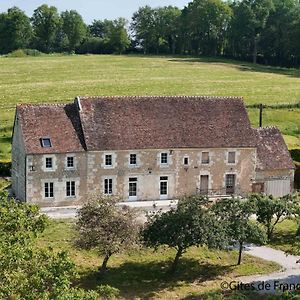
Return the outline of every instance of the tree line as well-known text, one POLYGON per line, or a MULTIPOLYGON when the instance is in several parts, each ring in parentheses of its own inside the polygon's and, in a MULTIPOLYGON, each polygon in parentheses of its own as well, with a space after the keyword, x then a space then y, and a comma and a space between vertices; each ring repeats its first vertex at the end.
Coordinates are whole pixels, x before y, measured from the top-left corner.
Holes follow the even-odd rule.
POLYGON ((169 54, 218 56, 269 64, 291 66, 300 66, 300 0, 243 0, 239 1, 205 0, 192 0, 183 9, 173 6, 167 6, 155 8, 148 6, 140 7, 133 15, 130 24, 123 18, 113 20, 95 20, 89 25, 85 24, 80 14, 74 10, 66 11, 59 14, 57 8, 53 6, 42 5, 35 10, 31 18, 17 7, 10 8, 7 12, 0 14, 0 53, 4 54, 20 48, 33 48, 46 53, 52 52, 103 53, 141 52, 147 54, 169 54))

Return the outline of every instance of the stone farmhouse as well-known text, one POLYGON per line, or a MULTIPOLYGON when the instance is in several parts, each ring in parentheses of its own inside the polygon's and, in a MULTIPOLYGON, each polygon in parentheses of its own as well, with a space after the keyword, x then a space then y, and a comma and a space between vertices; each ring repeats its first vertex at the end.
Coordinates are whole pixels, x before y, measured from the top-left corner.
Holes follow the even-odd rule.
POLYGON ((183 195, 200 193, 215 197, 230 195, 242 195, 252 192, 259 192, 281 196, 289 193, 293 190, 294 165, 280 131, 276 127, 253 129, 251 125, 242 99, 234 97, 191 97, 187 96, 169 97, 76 97, 73 104, 33 105, 25 104, 17 105, 14 124, 12 147, 12 187, 15 197, 20 200, 45 206, 79 205, 85 201, 89 193, 110 194, 120 195, 125 201, 134 201, 168 199, 175 199, 183 195))

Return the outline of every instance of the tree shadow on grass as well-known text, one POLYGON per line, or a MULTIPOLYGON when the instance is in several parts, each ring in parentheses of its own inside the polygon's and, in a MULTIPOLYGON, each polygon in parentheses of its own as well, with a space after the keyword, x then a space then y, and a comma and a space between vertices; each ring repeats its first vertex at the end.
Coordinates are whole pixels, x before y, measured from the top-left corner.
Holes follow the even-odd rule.
POLYGON ((93 271, 82 273, 79 285, 84 288, 91 289, 96 289, 97 286, 101 284, 107 284, 117 288, 120 290, 120 296, 128 298, 140 297, 144 299, 155 298, 156 293, 164 289, 172 289, 186 283, 201 283, 210 280, 216 279, 231 271, 234 266, 227 266, 204 264, 195 259, 182 258, 180 261, 177 272, 174 274, 170 274, 169 270, 171 262, 167 261, 137 262, 126 262, 118 267, 110 268, 102 279, 99 277, 97 272, 93 271))
POLYGON ((174 62, 195 63, 195 62, 204 63, 218 63, 223 64, 234 65, 237 69, 241 71, 252 72, 256 72, 267 73, 278 74, 299 78, 300 76, 300 69, 298 68, 292 69, 294 68, 288 68, 272 66, 263 65, 255 64, 249 62, 218 58, 210 57, 202 57, 198 58, 193 57, 189 58, 175 58, 169 59, 169 61, 174 62))
POLYGON ((273 246, 281 247, 288 253, 294 254, 295 255, 299 255, 299 250, 298 252, 300 241, 300 236, 297 236, 295 232, 291 231, 282 231, 280 232, 275 232, 272 239, 270 243, 273 246))

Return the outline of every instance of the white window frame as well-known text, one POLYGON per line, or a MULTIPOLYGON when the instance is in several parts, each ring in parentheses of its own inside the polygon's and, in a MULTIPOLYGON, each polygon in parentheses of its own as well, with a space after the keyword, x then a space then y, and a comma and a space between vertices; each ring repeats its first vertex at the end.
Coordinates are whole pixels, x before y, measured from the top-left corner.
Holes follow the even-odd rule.
POLYGON ((44 199, 54 199, 54 182, 52 181, 47 181, 43 183, 43 189, 44 189, 43 191, 44 199), (48 194, 49 196, 46 196, 46 184, 48 187, 47 186, 48 191, 48 194), (52 185, 52 196, 50 196, 51 193, 51 183, 52 185))
POLYGON ((168 184, 169 177, 167 176, 160 176, 159 179, 159 195, 161 200, 166 199, 168 199, 169 189, 169 182, 168 184), (167 193, 165 194, 161 194, 161 183, 166 183, 167 191, 167 193), (167 177, 166 178, 168 179, 161 179, 163 178, 167 177))
POLYGON ((113 178, 109 177, 105 178, 103 180, 103 194, 106 195, 113 195, 114 193, 114 189, 113 185, 114 183, 113 178), (105 192, 105 185, 106 187, 105 181, 108 181, 108 193, 105 192), (110 180, 111 182, 111 193, 109 187, 110 184, 110 180))
POLYGON ((49 171, 52 171, 53 169, 54 161, 52 156, 46 156, 45 159, 45 169, 49 171), (47 167, 47 159, 50 159, 51 161, 51 167, 47 167))
POLYGON ((160 165, 165 166, 169 164, 169 153, 167 152, 161 152, 159 157, 160 159, 160 165), (162 157, 163 155, 167 155, 166 156, 167 161, 166 162, 162 162, 162 157))
POLYGON ((66 158, 65 164, 65 168, 68 170, 72 170, 76 169, 76 165, 75 156, 73 155, 67 155, 66 158), (71 167, 68 166, 68 160, 69 158, 73 158, 73 166, 71 167))
POLYGON ((138 158, 136 153, 130 153, 129 156, 129 163, 128 161, 129 165, 130 166, 132 167, 137 166, 138 162, 138 158), (135 155, 135 164, 132 164, 131 161, 131 155, 135 155))
POLYGON ((135 201, 137 200, 138 190, 138 178, 136 177, 129 177, 128 180, 128 200, 131 201, 135 201), (130 196, 130 183, 135 183, 136 187, 136 195, 132 196, 130 196), (129 180, 131 179, 136 179, 134 180, 129 180))

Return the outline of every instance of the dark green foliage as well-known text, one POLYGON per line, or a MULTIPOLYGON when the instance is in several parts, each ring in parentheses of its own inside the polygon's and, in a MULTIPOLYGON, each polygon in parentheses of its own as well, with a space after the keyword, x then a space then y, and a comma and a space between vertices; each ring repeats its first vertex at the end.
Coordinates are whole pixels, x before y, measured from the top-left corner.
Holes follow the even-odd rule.
POLYGON ((97 299, 97 293, 92 291, 86 292, 80 289, 72 288, 71 284, 76 274, 74 264, 70 259, 67 253, 63 251, 57 253, 50 249, 35 248, 34 242, 37 235, 43 232, 48 222, 46 215, 41 215, 37 206, 24 203, 19 203, 12 199, 9 200, 6 193, 2 192, 0 194, 0 299, 23 299, 27 300, 44 299, 46 300, 51 299, 97 299))
POLYGON ((10 176, 11 174, 11 162, 0 162, 0 176, 10 176))
POLYGON ((16 7, 11 7, 13 8, 8 9, 7 13, 0 13, 0 54, 5 54, 17 49, 22 48, 26 48, 29 44, 31 40, 32 36, 32 29, 30 24, 30 20, 23 11, 16 7))
POLYGON ((164 213, 157 213, 150 215, 142 234, 145 244, 156 249, 161 245, 167 245, 168 247, 175 248, 177 252, 170 271, 174 272, 177 267, 179 259, 186 251, 190 246, 201 246, 205 245, 210 248, 224 248, 227 244, 227 238, 224 226, 207 207, 208 203, 207 198, 196 196, 191 196, 180 199, 177 208, 164 213))
POLYGON ((290 152, 291 156, 294 161, 300 162, 300 149, 291 149, 290 152))
POLYGON ((263 243, 266 241, 266 236, 264 232, 257 224, 250 220, 251 215, 253 215, 256 211, 256 205, 255 201, 246 199, 234 198, 228 198, 217 201, 212 208, 216 215, 222 222, 226 226, 228 235, 232 241, 238 242, 239 250, 238 265, 241 263, 243 246, 244 242, 263 243))

